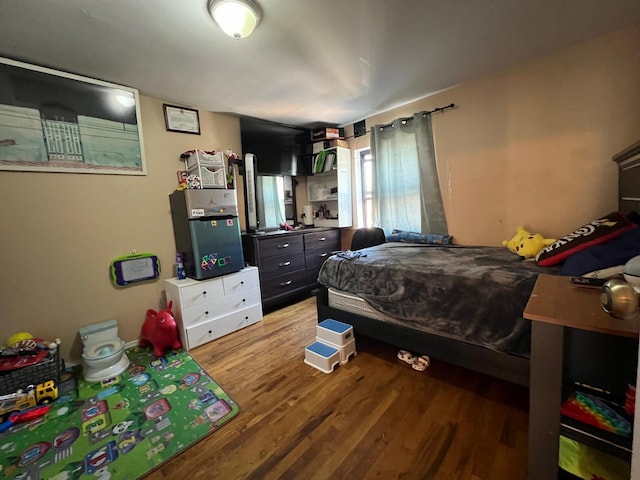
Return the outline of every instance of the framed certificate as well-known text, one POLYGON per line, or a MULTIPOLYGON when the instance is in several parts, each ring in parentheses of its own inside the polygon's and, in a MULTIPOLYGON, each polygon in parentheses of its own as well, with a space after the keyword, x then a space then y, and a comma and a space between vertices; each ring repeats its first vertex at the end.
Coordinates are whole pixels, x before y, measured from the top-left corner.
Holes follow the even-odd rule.
POLYGON ((165 122, 167 131, 193 134, 200 135, 199 115, 197 110, 182 107, 163 104, 165 122))

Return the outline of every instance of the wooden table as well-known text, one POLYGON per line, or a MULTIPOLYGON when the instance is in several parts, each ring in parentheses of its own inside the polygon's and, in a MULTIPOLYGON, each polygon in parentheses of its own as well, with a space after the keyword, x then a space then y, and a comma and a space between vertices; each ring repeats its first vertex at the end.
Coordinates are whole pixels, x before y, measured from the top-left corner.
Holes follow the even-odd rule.
POLYGON ((550 480, 558 477, 558 461, 562 392, 562 382, 564 354, 564 334, 566 328, 591 331, 604 334, 628 337, 637 337, 640 325, 640 314, 628 320, 615 319, 604 311, 600 302, 600 289, 574 286, 568 276, 539 275, 524 312, 524 318, 532 320, 532 329, 530 371, 529 455, 529 480, 550 480))

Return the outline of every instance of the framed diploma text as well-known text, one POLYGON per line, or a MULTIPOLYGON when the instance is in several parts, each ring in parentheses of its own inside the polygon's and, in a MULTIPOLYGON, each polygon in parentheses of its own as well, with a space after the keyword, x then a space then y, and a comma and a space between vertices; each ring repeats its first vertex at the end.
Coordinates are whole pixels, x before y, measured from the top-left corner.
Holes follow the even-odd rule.
POLYGON ((182 107, 163 104, 165 122, 167 131, 193 134, 200 135, 199 115, 197 110, 182 107))

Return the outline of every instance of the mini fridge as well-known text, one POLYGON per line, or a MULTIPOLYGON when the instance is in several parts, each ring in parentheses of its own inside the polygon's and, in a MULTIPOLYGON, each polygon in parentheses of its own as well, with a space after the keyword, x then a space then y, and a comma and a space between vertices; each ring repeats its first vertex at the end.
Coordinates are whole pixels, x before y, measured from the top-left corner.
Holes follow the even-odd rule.
POLYGON ((187 189, 182 191, 176 191, 169 195, 176 249, 182 256, 185 272, 188 277, 198 280, 212 278, 241 270, 244 266, 244 262, 238 214, 236 189, 187 189))

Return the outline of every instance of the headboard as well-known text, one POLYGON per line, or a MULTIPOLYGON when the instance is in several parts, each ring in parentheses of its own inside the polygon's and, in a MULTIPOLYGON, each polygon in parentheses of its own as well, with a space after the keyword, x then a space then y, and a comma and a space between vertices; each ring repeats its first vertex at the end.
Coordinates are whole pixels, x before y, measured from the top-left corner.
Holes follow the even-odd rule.
POLYGON ((619 171, 619 187, 618 191, 619 199, 619 210, 624 213, 629 213, 633 211, 640 212, 640 142, 638 142, 613 156, 612 160, 618 163, 619 171))

